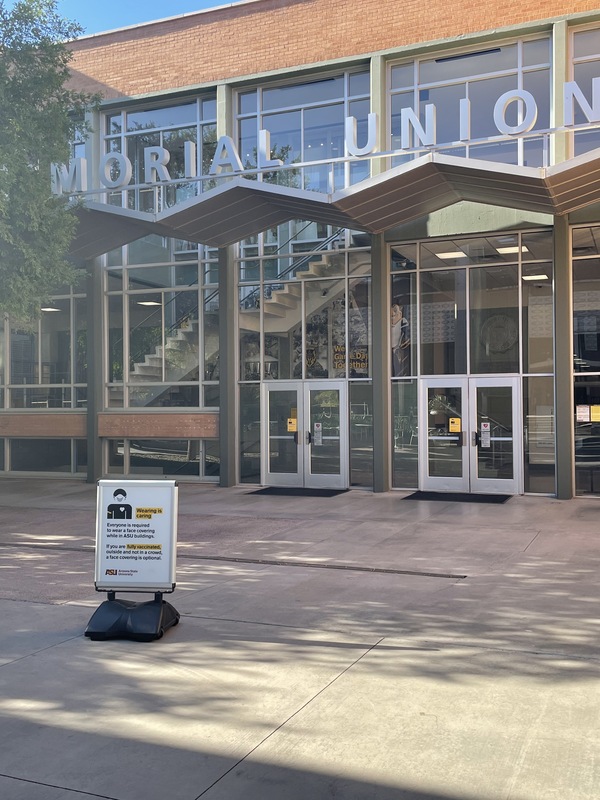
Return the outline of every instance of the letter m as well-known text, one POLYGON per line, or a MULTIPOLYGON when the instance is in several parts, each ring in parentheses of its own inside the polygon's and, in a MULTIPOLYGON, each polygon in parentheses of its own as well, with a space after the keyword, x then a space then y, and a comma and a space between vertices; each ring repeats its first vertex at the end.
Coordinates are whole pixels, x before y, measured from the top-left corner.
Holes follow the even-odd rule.
POLYGON ((51 164, 51 181, 52 193, 59 196, 64 193, 69 194, 76 192, 80 192, 87 191, 87 161, 83 158, 74 158, 67 167, 65 164, 51 164))

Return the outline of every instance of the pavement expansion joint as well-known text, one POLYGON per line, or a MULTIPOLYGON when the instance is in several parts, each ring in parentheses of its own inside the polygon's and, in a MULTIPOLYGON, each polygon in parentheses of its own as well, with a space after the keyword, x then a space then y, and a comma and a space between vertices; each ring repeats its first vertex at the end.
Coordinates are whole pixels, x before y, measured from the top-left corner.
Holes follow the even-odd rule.
POLYGON ((208 556, 201 556, 190 554, 181 554, 177 557, 192 560, 223 561, 237 563, 243 563, 272 566, 299 567, 304 568, 342 570, 380 574, 391 574, 459 580, 465 580, 469 575, 461 574, 415 570, 407 570, 332 563, 320 563, 307 561, 258 559, 212 555, 208 556))

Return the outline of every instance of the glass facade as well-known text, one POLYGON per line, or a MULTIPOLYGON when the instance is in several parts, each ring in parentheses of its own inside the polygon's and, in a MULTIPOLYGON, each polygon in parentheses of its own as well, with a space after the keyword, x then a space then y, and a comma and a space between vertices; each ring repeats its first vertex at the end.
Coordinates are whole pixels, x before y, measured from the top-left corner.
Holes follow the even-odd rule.
MULTIPOLYGON (((422 142, 414 132, 415 128, 407 122, 411 118, 416 119, 427 133, 427 105, 435 105, 436 130, 435 143, 440 151, 452 155, 529 166, 543 166, 549 164, 548 139, 542 132, 550 126, 550 37, 544 37, 490 45, 476 50, 457 53, 448 52, 441 55, 392 65, 389 78, 391 122, 390 143, 392 150, 419 148, 422 142), (524 90, 533 96, 537 109, 535 123, 527 137, 511 141, 483 141, 501 137, 494 116, 495 103, 503 94, 515 90, 524 90)), ((521 99, 507 106, 504 118, 507 125, 514 127, 523 123, 527 110, 521 99)), ((403 161, 415 155, 400 156, 403 161)))
MULTIPOLYGON (((523 382, 525 470, 524 490, 548 493, 554 492, 553 309, 552 231, 495 234, 394 244, 391 249, 391 339, 393 486, 413 489, 418 483, 418 378, 433 376, 520 376, 523 382)), ((444 405, 453 409, 457 419, 462 416, 446 390, 430 388, 429 415, 444 405)), ((473 392, 488 392, 489 388, 474 388, 473 392)), ((507 390, 498 386, 496 394, 507 390)))
POLYGON ((369 162, 347 164, 334 161, 348 155, 345 146, 345 117, 352 116, 357 120, 357 141, 359 146, 365 146, 367 137, 367 116, 370 110, 370 77, 368 71, 333 75, 300 83, 260 87, 239 93, 237 99, 238 142, 240 157, 245 170, 256 170, 258 166, 259 142, 259 130, 268 130, 270 138, 270 153, 266 153, 266 158, 279 159, 286 168, 258 175, 259 180, 284 186, 323 192, 333 191, 364 179, 369 175, 369 162), (294 168, 293 164, 314 162, 314 166, 294 168))
MULTIPOLYGON (((156 105, 151 107, 129 108, 106 114, 104 120, 103 153, 107 154, 120 154, 126 156, 131 164, 130 190, 109 192, 107 200, 112 204, 147 212, 157 212, 187 200, 216 185, 213 180, 190 180, 195 177, 207 174, 216 149, 216 100, 213 95, 174 105, 156 105), (165 148, 170 155, 167 163, 162 164, 158 153, 147 153, 146 148, 165 148), (143 185, 158 177, 163 181, 168 175, 168 185, 143 185)), ((106 174, 112 180, 117 180, 120 173, 119 162, 107 158, 106 174)))
POLYGON ((574 373, 575 435, 575 481, 577 494, 600 494, 600 485, 598 473, 600 466, 600 226, 587 226, 574 229, 572 233, 573 263, 573 331, 574 353, 573 369, 574 373))
MULTIPOLYGON (((593 107, 593 81, 600 78, 600 31, 597 27, 573 32, 572 37, 572 78, 578 85, 590 107, 593 107)), ((574 133, 574 155, 579 155, 600 147, 600 131, 597 127, 589 126, 588 130, 585 125, 589 122, 580 105, 576 103, 575 108, 574 124, 583 127, 574 133)))
POLYGON ((218 405, 219 355, 219 294, 214 267, 215 252, 181 240, 169 240, 153 234, 111 255, 110 266, 105 270, 106 304, 108 323, 106 381, 107 391, 106 404, 108 408, 146 407, 159 408, 187 407, 196 408, 218 405), (123 266, 115 266, 119 259, 123 266))
POLYGON ((1 407, 9 409, 85 409, 87 400, 87 302, 85 294, 74 289, 68 289, 41 307, 39 320, 25 328, 14 327, 8 319, 0 327, 0 396, 3 400, 1 407))

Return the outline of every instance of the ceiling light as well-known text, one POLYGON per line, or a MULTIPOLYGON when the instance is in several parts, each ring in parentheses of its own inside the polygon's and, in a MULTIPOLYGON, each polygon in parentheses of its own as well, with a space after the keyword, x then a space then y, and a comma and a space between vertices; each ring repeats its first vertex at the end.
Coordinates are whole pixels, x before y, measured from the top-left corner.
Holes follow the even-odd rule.
POLYGON ((462 251, 450 251, 452 252, 437 253, 435 254, 438 258, 445 259, 452 259, 467 258, 467 255, 462 251))
POLYGON ((43 312, 60 312, 61 310, 60 308, 48 306, 49 307, 42 307, 41 310, 43 312))
POLYGON ((520 247, 516 245, 512 246, 500 247, 496 248, 497 252, 501 254, 515 254, 520 252, 522 253, 526 253, 530 252, 526 246, 524 245, 520 247))
POLYGON ((545 274, 537 274, 533 275, 523 275, 522 278, 524 281, 545 280, 549 280, 549 276, 545 274))
POLYGON ((155 301, 138 301, 138 304, 144 306, 159 306, 163 305, 159 302, 155 301))

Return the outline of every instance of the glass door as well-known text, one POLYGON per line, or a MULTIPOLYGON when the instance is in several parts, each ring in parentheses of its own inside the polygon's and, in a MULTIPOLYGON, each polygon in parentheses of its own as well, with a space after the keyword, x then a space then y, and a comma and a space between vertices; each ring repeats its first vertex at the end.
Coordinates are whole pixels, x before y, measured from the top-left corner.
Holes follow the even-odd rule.
POLYGON ((348 417, 345 383, 328 381, 312 382, 277 382, 263 384, 263 470, 262 483, 266 485, 313 488, 345 489, 349 484, 348 417))
POLYGON ((496 493, 515 494, 521 492, 522 454, 522 429, 518 389, 519 378, 475 378, 469 380, 469 414, 471 422, 469 451, 470 457, 470 475, 471 491, 479 493, 496 493))
POLYGON ((421 487, 425 490, 447 492, 499 493, 514 494, 521 492, 522 454, 520 412, 518 378, 458 378, 424 379, 421 386, 421 421, 419 435, 419 445, 421 456, 421 487))
POLYGON ((302 426, 302 397, 300 391, 301 387, 298 383, 277 382, 263 385, 262 419, 263 443, 263 474, 261 483, 272 486, 303 486, 304 450, 302 446, 304 433, 302 426))
POLYGON ((447 377, 440 379, 425 379, 421 385, 421 419, 419 427, 419 449, 421 457, 421 485, 424 490, 450 492, 469 492, 469 454, 467 444, 468 418, 468 382, 466 378, 447 377))

